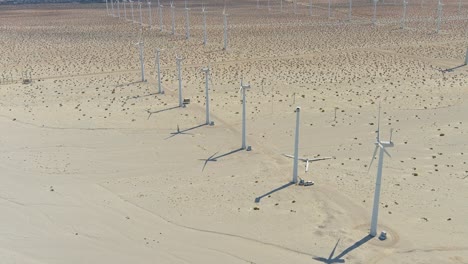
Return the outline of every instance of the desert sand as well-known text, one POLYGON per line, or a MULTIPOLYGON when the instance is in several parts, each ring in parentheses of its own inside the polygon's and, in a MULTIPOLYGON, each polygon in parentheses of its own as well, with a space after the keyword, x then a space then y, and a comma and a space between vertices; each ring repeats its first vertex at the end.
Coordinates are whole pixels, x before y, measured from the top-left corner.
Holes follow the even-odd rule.
MULTIPOLYGON (((0 263, 468 263, 468 114, 468 66, 463 66, 468 44, 468 4, 444 0, 442 23, 436 34, 437 0, 408 1, 406 26, 401 30, 402 3, 398 1, 377 2, 376 24, 372 24, 373 6, 369 1, 354 1, 350 20, 347 1, 332 1, 329 18, 327 1, 300 2, 282 1, 255 1, 206 1, 208 44, 203 46, 202 1, 189 1, 190 38, 186 39, 184 0, 175 3, 176 35, 171 35, 171 15, 168 1, 162 1, 163 25, 160 29, 156 2, 152 2, 152 28, 147 5, 143 5, 143 27, 131 21, 130 4, 126 4, 127 20, 121 4, 119 19, 114 5, 114 17, 104 4, 55 4, 0 6, 0 169, 0 263), (378 160, 370 166, 376 137, 378 104, 382 106, 380 130, 382 139, 388 140, 392 128, 394 146, 385 157, 380 204, 378 232, 387 231, 389 237, 384 241, 368 236, 378 160), (294 154, 295 106, 301 106, 299 157, 334 157, 313 163, 306 174, 303 163, 299 162, 299 177, 316 183, 307 187, 291 184, 293 161, 282 154, 294 154), (241 78, 252 86, 247 92, 247 143, 253 151, 241 150, 242 103, 239 88, 241 78), (205 125, 205 78, 201 68, 211 68, 210 99, 212 126, 205 125), (191 101, 185 108, 178 107, 176 55, 182 56, 183 97, 191 101), (154 51, 161 48, 161 71, 164 94, 158 94, 154 51), (139 54, 135 43, 142 38, 147 82, 141 82, 139 54), (228 14, 228 49, 223 51, 223 10, 228 14), (23 84, 25 71, 33 78, 31 83, 23 84)), ((135 21, 140 18, 135 2, 135 21)))

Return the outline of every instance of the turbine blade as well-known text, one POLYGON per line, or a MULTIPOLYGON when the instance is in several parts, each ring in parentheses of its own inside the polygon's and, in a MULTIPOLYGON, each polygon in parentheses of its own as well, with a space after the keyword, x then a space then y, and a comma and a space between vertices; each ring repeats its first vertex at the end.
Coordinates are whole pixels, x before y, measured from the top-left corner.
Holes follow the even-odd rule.
POLYGON ((317 161, 325 160, 332 159, 332 157, 324 157, 320 158, 317 158, 309 159, 310 162, 317 161))
POLYGON ((380 142, 380 121, 381 105, 381 101, 379 101, 378 117, 378 122, 377 137, 377 141, 380 142))
POLYGON ((392 140, 393 128, 391 128, 390 133, 390 137, 389 141, 391 144, 392 140))
POLYGON ((308 172, 309 166, 309 160, 307 160, 306 163, 306 170, 304 171, 308 172))
POLYGON ((387 154, 391 159, 392 156, 388 153, 390 152, 386 152, 388 151, 384 148, 382 148, 385 154, 387 154))
POLYGON ((285 154, 282 154, 283 156, 291 158, 294 158, 294 156, 285 154))
POLYGON ((368 167, 368 172, 366 173, 369 173, 370 169, 376 155, 378 147, 380 146, 376 145, 373 153, 371 161, 368 167))

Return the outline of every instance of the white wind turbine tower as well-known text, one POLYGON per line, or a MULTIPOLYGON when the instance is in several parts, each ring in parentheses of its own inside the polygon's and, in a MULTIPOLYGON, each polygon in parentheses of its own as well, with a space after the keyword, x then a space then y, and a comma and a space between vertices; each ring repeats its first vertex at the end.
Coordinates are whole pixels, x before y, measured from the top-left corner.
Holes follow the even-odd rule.
POLYGON ((300 115, 300 107, 296 107, 296 111, 295 109, 296 115, 296 123, 295 138, 294 147, 293 166, 293 175, 292 182, 296 184, 298 181, 298 155, 299 135, 300 115))
POLYGON ((465 63, 463 64, 468 65, 468 48, 467 48, 465 60, 465 63))
POLYGON ((204 6, 202 7, 203 19, 203 43, 205 47, 207 44, 207 37, 206 20, 206 10, 204 6))
POLYGON ((145 82, 145 76, 144 61, 144 57, 143 53, 144 43, 142 40, 142 31, 140 37, 139 42, 138 42, 134 44, 139 46, 139 52, 141 68, 141 74, 142 82, 145 82))
POLYGON ((209 84, 210 72, 210 68, 208 67, 204 68, 202 70, 205 74, 205 90, 206 96, 205 95, 206 104, 206 125, 214 125, 214 123, 210 121, 210 116, 209 105, 210 101, 209 96, 209 84))
POLYGON ((131 8, 132 18, 132 23, 135 23, 134 14, 134 10, 133 6, 134 2, 131 0, 129 0, 131 4, 131 8))
POLYGON ((151 30, 152 27, 152 14, 151 5, 151 1, 148 1, 147 3, 148 7, 149 17, 149 26, 151 30))
POLYGON ((114 9, 113 0, 111 0, 111 6, 112 16, 115 17, 114 9))
POLYGON ((400 28, 403 29, 405 28, 406 22, 406 14, 408 1, 407 0, 403 0, 403 11, 401 24, 400 28))
POLYGON ((176 59, 178 74, 179 90, 178 88, 179 94, 179 107, 184 107, 182 96, 182 85, 181 68, 181 61, 184 59, 176 55, 176 59))
POLYGON ((352 18, 352 0, 349 0, 349 6, 348 15, 348 19, 351 20, 352 18))
POLYGON ((121 1, 117 0, 117 6, 118 14, 118 18, 120 18, 120 2, 121 1))
POLYGON ((439 0, 438 3, 437 9, 437 13, 438 17, 437 18, 437 26, 436 33, 439 33, 442 17, 442 8, 443 4, 442 4, 441 0, 439 0))
POLYGON ((328 0, 328 18, 331 18, 331 0, 328 0))
POLYGON ((142 2, 140 1, 138 2, 139 6, 140 20, 140 28, 141 30, 143 26, 142 15, 142 2))
POLYGON ((256 6, 258 10, 259 8, 259 0, 257 0, 257 5, 256 6))
POLYGON ((313 8, 312 5, 312 0, 309 0, 309 16, 312 16, 313 15, 312 8, 313 8))
POLYGON ((224 45, 223 49, 226 50, 227 50, 228 40, 228 23, 227 19, 228 13, 227 15, 224 8, 223 15, 224 19, 223 28, 224 29, 223 33, 224 45))
POLYGON ((127 20, 127 16, 126 5, 127 0, 123 0, 124 10, 124 19, 127 20))
POLYGON ((190 9, 189 8, 185 8, 186 14, 186 39, 189 39, 190 37, 190 27, 189 12, 190 9))
POLYGON ((163 30, 163 22, 162 9, 162 5, 161 5, 159 0, 158 1, 158 13, 160 28, 161 33, 163 30))
POLYGON ((250 89, 251 88, 249 84, 245 84, 243 83, 243 79, 241 79, 240 91, 242 91, 242 105, 243 103, 242 110, 242 144, 241 148, 244 149, 250 150, 250 146, 249 148, 247 148, 246 143, 246 98, 246 92, 245 94, 246 89, 250 89))
POLYGON ((393 147, 394 145, 392 141, 392 130, 390 130, 390 141, 380 141, 380 111, 381 107, 379 102, 378 125, 377 134, 374 151, 371 162, 369 166, 369 171, 378 149, 379 149, 379 156, 377 173, 376 178, 376 182, 373 207, 371 223, 370 234, 372 236, 376 236, 377 232, 377 227, 379 204, 380 194, 382 173, 384 154, 385 154, 391 157, 389 153, 384 149, 388 147, 393 147))
POLYGON ((373 0, 374 5, 373 8, 373 13, 372 24, 375 25, 376 25, 376 16, 377 4, 378 0, 373 0))
POLYGON ((293 2, 294 14, 297 14, 297 0, 293 0, 293 2))
POLYGON ((108 16, 109 14, 108 1, 109 0, 106 0, 106 10, 108 16))
POLYGON ((157 71, 158 89, 158 93, 160 94, 164 94, 164 92, 162 88, 161 81, 160 64, 160 49, 156 49, 156 61, 157 71))
POLYGON ((175 10, 175 6, 173 1, 171 1, 170 6, 171 10, 172 26, 172 35, 175 35, 175 12, 174 14, 175 10))
POLYGON ((280 11, 282 14, 283 10, 283 0, 280 0, 280 11))

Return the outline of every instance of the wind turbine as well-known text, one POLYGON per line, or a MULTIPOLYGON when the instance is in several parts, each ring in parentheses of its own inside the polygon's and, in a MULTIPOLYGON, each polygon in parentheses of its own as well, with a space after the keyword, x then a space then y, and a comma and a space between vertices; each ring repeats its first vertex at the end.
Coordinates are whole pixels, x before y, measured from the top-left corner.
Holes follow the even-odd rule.
POLYGON ((351 20, 352 16, 352 0, 349 0, 349 6, 348 15, 348 19, 351 20))
POLYGON ((123 0, 124 10, 124 18, 127 22, 127 17, 126 4, 127 0, 123 0))
POLYGON ((331 0, 328 0, 328 17, 330 20, 331 16, 331 0))
POLYGON ((283 0, 280 0, 280 11, 282 14, 283 10, 283 0))
POLYGON ((186 13, 186 39, 189 39, 190 37, 190 27, 189 12, 190 9, 186 7, 185 9, 186 13))
POLYGON ((181 69, 181 61, 184 59, 176 55, 176 60, 178 72, 178 77, 179 87, 178 92, 179 90, 179 107, 184 107, 182 96, 182 86, 181 69))
POLYGON ((224 20, 224 24, 223 22, 224 26, 223 25, 224 30, 223 33, 224 45, 223 49, 226 50, 227 50, 228 38, 228 24, 227 19, 228 13, 227 15, 224 8, 223 14, 224 20))
POLYGON ((309 0, 309 16, 312 16, 312 0, 309 0))
POLYGON ((163 23, 162 8, 163 6, 161 5, 159 0, 158 1, 158 13, 159 19, 160 29, 161 33, 163 30, 163 23))
POLYGON ((172 0, 170 4, 171 10, 172 26, 172 35, 175 35, 175 12, 174 14, 175 10, 175 6, 173 1, 172 0))
POLYGON ((111 0, 111 4, 112 16, 115 17, 114 9, 113 0, 111 0))
POLYGON ((400 28, 403 29, 405 28, 406 20, 406 13, 408 1, 407 0, 403 0, 403 12, 401 24, 400 28))
POLYGON ((246 101, 245 97, 246 93, 245 94, 246 89, 250 89, 251 88, 250 84, 245 84, 243 83, 243 79, 241 79, 240 91, 242 91, 242 105, 243 103, 242 110, 243 108, 242 117, 242 147, 240 148, 250 150, 250 145, 248 149, 247 147, 246 144, 246 101))
POLYGON ((157 71, 158 89, 158 93, 160 94, 164 94, 164 92, 162 88, 161 81, 160 64, 160 49, 156 49, 156 61, 157 71))
POLYGON ((296 121, 295 140, 294 144, 293 169, 293 177, 292 181, 295 185, 298 181, 298 155, 299 135, 300 115, 300 107, 296 107, 296 111, 295 109, 296 115, 296 121))
POLYGON ((468 47, 467 50, 465 58, 465 63, 463 64, 468 65, 468 47))
MULTIPOLYGON (((332 157, 313 158, 302 158, 298 157, 298 160, 302 161, 306 163, 305 168, 305 172, 308 172, 309 167, 309 163, 311 162, 325 160, 332 159, 332 157)), ((295 159, 294 158, 294 156, 292 155, 283 154, 283 156, 291 158, 295 159)))
POLYGON ((203 43, 205 47, 207 43, 207 37, 206 20, 206 10, 204 6, 204 4, 202 8, 203 18, 203 43))
POLYGON ((134 14, 134 8, 133 7, 134 1, 130 0, 129 0, 131 4, 131 8, 132 18, 132 23, 135 23, 134 14))
POLYGON ((117 6, 118 14, 118 18, 120 18, 120 2, 121 1, 117 0, 117 6))
POLYGON ((109 0, 106 0, 106 10, 108 16, 109 14, 108 1, 109 0))
POLYGON ((134 44, 139 46, 140 63, 141 65, 141 72, 142 82, 145 82, 145 78, 144 59, 143 50, 144 46, 144 42, 142 40, 142 30, 141 33, 140 37, 139 42, 138 42, 134 44))
POLYGON ((148 7, 149 17, 149 26, 151 30, 152 27, 152 14, 151 5, 151 1, 148 1, 147 3, 148 7))
POLYGON ((436 33, 439 33, 442 17, 442 9, 443 5, 441 1, 441 0, 438 1, 437 12, 438 17, 437 20, 437 26, 436 33))
POLYGON ((138 2, 139 6, 140 20, 140 28, 141 30, 143 26, 142 15, 142 7, 141 9, 142 5, 142 2, 140 1, 138 2))
POLYGON ((294 14, 297 14, 297 0, 293 0, 293 2, 294 14))
POLYGON ((214 125, 214 123, 210 121, 210 117, 209 104, 210 101, 209 96, 209 84, 208 84, 210 76, 210 68, 209 67, 203 68, 202 70, 205 74, 205 87, 206 99, 205 97, 206 103, 206 125, 214 125))
POLYGON ((390 130, 390 137, 389 141, 380 141, 380 114, 381 108, 379 102, 378 123, 377 134, 376 138, 375 147, 371 162, 369 166, 369 171, 378 149, 379 151, 379 156, 377 173, 376 178, 376 184, 375 188, 373 208, 371 221, 370 236, 376 236, 377 232, 377 227, 379 204, 380 194, 382 173, 384 153, 390 157, 392 156, 387 152, 385 148, 389 147, 393 147, 394 145, 392 141, 392 130, 390 130))
POLYGON ((373 8, 373 13, 372 24, 375 25, 376 25, 376 16, 377 4, 378 0, 373 0, 374 5, 373 8))

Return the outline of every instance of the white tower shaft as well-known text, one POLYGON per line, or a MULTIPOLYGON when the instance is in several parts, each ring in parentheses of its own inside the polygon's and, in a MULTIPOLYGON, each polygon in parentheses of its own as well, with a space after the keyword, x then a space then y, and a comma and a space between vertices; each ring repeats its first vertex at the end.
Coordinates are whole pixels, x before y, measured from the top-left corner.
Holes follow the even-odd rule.
POLYGON ((208 125, 210 124, 210 120, 209 103, 210 102, 209 95, 209 76, 210 72, 209 68, 206 68, 202 70, 205 72, 205 84, 206 102, 206 125, 208 125))
POLYGON ((186 39, 189 39, 190 37, 190 25, 189 14, 189 10, 188 8, 184 9, 186 10, 186 39))
POLYGON ((163 29, 163 21, 162 10, 162 6, 158 4, 158 14, 159 18, 160 30, 162 33, 163 29))
POLYGON ((177 62, 178 76, 178 81, 179 85, 178 89, 179 95, 179 107, 183 107, 182 90, 182 86, 181 69, 181 64, 182 58, 176 57, 177 62))
POLYGON ((297 107, 296 110, 296 127, 295 134, 294 151, 293 170, 293 176, 292 181, 293 183, 297 183, 298 181, 298 156, 299 136, 300 116, 300 107, 297 107))
POLYGON ((400 28, 403 29, 405 28, 406 24, 406 19, 407 3, 408 3, 407 0, 403 0, 403 12, 401 24, 400 28))
POLYGON ((374 4, 373 13, 372 24, 375 25, 376 23, 376 14, 377 4, 378 0, 373 0, 374 4))
POLYGON ((115 16, 114 9, 113 0, 111 0, 111 6, 112 16, 115 16))
POLYGON ((349 6, 348 15, 348 19, 351 20, 352 16, 352 0, 349 0, 349 6))
POLYGON ((148 4, 149 20, 149 26, 151 30, 152 27, 152 15, 151 2, 149 1, 146 3, 148 4))
POLYGON ((227 14, 224 14, 224 35, 223 33, 224 39, 224 50, 227 50, 228 39, 228 35, 227 14))
POLYGON ((120 19, 120 2, 121 1, 117 0, 117 10, 118 16, 120 19))
POLYGON ((126 5, 126 0, 124 0, 123 5, 124 3, 124 19, 127 20, 127 16, 126 5))
POLYGON ((159 94, 163 94, 164 92, 162 89, 161 81, 160 64, 160 50, 158 49, 156 49, 156 60, 157 72, 158 88, 158 92, 159 94))
POLYGON ((175 33, 175 15, 174 11, 175 13, 174 7, 175 6, 171 5, 171 10, 172 26, 172 35, 176 34, 175 33))
POLYGON ((331 0, 328 0, 328 18, 331 18, 331 0))
POLYGON ((438 13, 437 23, 437 27, 436 32, 438 33, 440 29, 442 17, 442 4, 440 0, 439 0, 438 4, 437 15, 438 13))
POLYGON ((143 3, 139 2, 139 6, 140 20, 140 28, 144 27, 143 26, 142 15, 142 4, 143 3))
POLYGON ((203 10, 203 43, 205 47, 207 44, 207 36, 206 21, 206 12, 207 11, 203 10))
POLYGON ((250 85, 245 85, 243 84, 243 80, 241 80, 242 99, 242 141, 242 149, 246 149, 247 148, 246 143, 246 89, 250 88, 250 85))
POLYGON ((109 0, 106 0, 106 10, 108 16, 109 14, 108 1, 109 0))
POLYGON ((383 165, 384 151, 383 147, 379 147, 379 157, 378 168, 377 173, 375 190, 373 207, 371 224, 370 235, 372 236, 376 236, 377 232, 377 227, 378 215, 379 207, 380 191, 381 187, 382 169, 383 165))
POLYGON ((312 0, 309 0, 309 16, 312 16, 312 0))
POLYGON ((465 59, 465 63, 463 64, 468 65, 468 47, 467 49, 465 59))
POLYGON ((131 2, 131 8, 132 18, 132 22, 135 23, 134 14, 134 10, 133 6, 134 2, 132 0, 131 2))
POLYGON ((144 43, 140 41, 138 44, 139 44, 140 56, 141 72, 142 82, 146 81, 145 80, 145 76, 144 61, 144 57, 143 52, 144 46, 143 48, 144 43))

